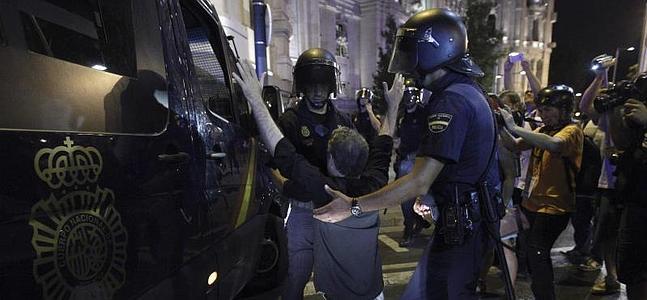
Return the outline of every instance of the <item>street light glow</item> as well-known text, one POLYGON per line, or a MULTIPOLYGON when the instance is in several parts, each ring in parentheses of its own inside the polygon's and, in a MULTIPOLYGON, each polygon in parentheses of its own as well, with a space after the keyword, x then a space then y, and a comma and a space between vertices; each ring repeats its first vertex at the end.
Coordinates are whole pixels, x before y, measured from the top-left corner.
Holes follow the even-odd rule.
POLYGON ((579 93, 579 92, 574 95, 577 97, 581 97, 582 95, 582 93, 579 93))
POLYGON ((100 71, 104 71, 107 70, 107 67, 103 65, 95 64, 97 65, 93 65, 92 68, 100 71))
POLYGON ((523 75, 527 74, 526 73, 525 71, 522 71, 518 74, 523 75))
POLYGON ((632 46, 632 47, 627 48, 627 49, 625 50, 630 52, 635 50, 635 47, 632 46))
POLYGON ((502 77, 502 75, 496 75, 495 78, 497 79, 501 79, 502 77))

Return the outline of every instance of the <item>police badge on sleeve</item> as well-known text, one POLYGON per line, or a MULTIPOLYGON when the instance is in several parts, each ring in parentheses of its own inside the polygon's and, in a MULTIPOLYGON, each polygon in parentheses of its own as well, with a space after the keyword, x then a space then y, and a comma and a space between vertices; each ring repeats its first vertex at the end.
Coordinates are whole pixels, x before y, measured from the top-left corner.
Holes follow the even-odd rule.
POLYGON ((435 113, 428 116, 428 127, 430 131, 430 132, 435 134, 444 132, 449 126, 450 123, 453 117, 453 115, 446 113, 435 113))

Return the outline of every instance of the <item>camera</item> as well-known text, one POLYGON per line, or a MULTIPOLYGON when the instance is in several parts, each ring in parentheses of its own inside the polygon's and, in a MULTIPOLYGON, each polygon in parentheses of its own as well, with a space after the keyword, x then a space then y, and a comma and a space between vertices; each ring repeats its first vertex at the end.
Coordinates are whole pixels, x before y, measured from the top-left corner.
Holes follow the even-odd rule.
POLYGON ((615 58, 611 56, 606 54, 602 54, 592 59, 591 65, 591 69, 594 70, 603 69, 607 69, 612 66, 616 63, 616 59, 615 58))
POLYGON ((403 102, 405 103, 406 107, 411 109, 412 108, 417 105, 422 105, 421 95, 420 90, 414 87, 408 87, 404 89, 403 98, 403 102))
POLYGON ((645 102, 645 95, 647 95, 647 89, 646 79, 641 79, 642 76, 637 79, 635 83, 627 80, 623 80, 600 92, 600 95, 595 98, 593 103, 595 110, 599 113, 604 113, 616 107, 624 104, 630 98, 645 102))
POLYGON ((519 62, 524 60, 524 58, 523 53, 515 52, 511 52, 508 56, 508 58, 510 63, 514 63, 519 62))

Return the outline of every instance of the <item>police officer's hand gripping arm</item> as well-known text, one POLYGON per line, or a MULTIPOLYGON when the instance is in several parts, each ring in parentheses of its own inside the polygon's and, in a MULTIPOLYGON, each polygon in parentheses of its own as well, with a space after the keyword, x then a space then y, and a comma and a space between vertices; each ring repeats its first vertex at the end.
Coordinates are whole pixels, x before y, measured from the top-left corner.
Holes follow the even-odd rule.
POLYGON ((233 77, 240 86, 247 100, 251 107, 252 111, 260 132, 261 139, 269 149, 273 157, 274 155, 276 146, 280 140, 284 137, 278 126, 274 122, 262 98, 262 86, 259 80, 256 76, 253 66, 247 61, 241 63, 237 63, 237 67, 240 73, 240 77, 237 73, 232 73, 233 77))
MULTIPOLYGON (((375 192, 361 197, 355 198, 364 211, 372 211, 394 206, 404 200, 410 199, 426 193, 433 182, 443 168, 444 163, 430 157, 421 157, 416 159, 412 172, 375 192)), ((331 203, 314 211, 316 218, 323 221, 330 222, 338 222, 352 215, 349 209, 353 199, 339 192, 326 187, 327 191, 335 198, 331 203)), ((394 130, 396 117, 392 117, 389 115, 397 113, 397 101, 402 98, 403 90, 403 85, 395 84, 398 80, 397 76, 394 84, 390 90, 385 94, 387 102, 389 105, 389 112, 383 123, 390 123, 390 130, 394 130)), ((383 124, 381 134, 387 129, 383 124)))

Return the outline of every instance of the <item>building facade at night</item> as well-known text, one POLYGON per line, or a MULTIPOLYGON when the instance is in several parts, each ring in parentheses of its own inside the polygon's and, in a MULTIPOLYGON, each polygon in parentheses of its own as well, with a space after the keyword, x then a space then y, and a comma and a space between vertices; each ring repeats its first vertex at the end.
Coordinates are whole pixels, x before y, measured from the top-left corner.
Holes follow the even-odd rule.
MULTIPOLYGON (((286 96, 292 91, 292 68, 300 53, 309 48, 322 47, 334 53, 340 66, 342 91, 338 98, 350 108, 355 91, 362 87, 369 87, 373 85, 373 78, 377 65, 378 49, 385 44, 381 34, 389 15, 393 15, 399 25, 403 23, 411 14, 431 7, 445 7, 464 15, 467 8, 467 0, 320 0, 307 1, 287 0, 265 0, 271 9, 271 40, 267 49, 269 84, 279 86, 286 96)), ((555 43, 552 43, 552 25, 555 21, 554 0, 496 0, 497 5, 492 13, 496 19, 497 26, 504 34, 502 46, 511 51, 523 52, 543 85, 547 84, 550 55, 555 43)), ((250 1, 211 0, 218 12, 227 34, 233 36, 241 57, 254 61, 254 45, 250 6, 250 1)), ((515 91, 521 92, 527 89, 527 81, 519 66, 515 66, 513 82, 515 91)), ((495 70, 483 70, 503 74, 503 57, 495 70)), ((499 92, 503 87, 503 81, 498 78, 493 89, 499 92)))
MULTIPOLYGON (((497 29, 503 33, 502 46, 508 52, 521 52, 529 62, 532 70, 543 86, 547 85, 551 52, 556 45, 552 40, 553 25, 557 20, 557 15, 554 9, 554 0, 495 0, 496 5, 491 13, 495 19, 497 29)), ((420 9, 435 7, 446 7, 464 15, 467 7, 467 0, 421 0, 419 1, 412 1, 412 5, 420 9)), ((528 89, 528 82, 525 75, 522 71, 521 66, 517 64, 513 70, 513 91, 522 92, 528 89)), ((487 72, 493 72, 499 75, 503 75, 503 67, 506 57, 502 57, 494 70, 483 70, 487 72)), ((496 92, 503 91, 503 79, 497 75, 494 87, 490 88, 496 92)))

